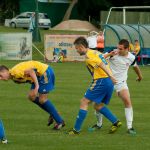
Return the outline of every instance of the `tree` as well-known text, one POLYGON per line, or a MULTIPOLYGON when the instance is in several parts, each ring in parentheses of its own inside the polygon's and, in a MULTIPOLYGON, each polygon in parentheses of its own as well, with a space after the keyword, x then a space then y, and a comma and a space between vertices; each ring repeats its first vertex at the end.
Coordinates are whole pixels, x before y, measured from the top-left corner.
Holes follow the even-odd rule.
POLYGON ((72 1, 69 6, 64 16, 63 21, 68 20, 69 20, 73 7, 75 6, 78 1, 79 0, 72 0, 72 1))
POLYGON ((14 1, 10 0, 0 0, 0 22, 3 22, 6 18, 10 18, 14 17, 14 14, 15 16, 18 11, 19 13, 19 0, 12 0, 14 1))

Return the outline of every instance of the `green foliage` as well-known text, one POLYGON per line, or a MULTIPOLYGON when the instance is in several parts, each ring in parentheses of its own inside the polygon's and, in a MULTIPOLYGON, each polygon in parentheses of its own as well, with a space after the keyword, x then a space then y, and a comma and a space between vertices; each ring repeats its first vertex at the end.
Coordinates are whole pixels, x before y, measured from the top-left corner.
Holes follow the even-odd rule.
POLYGON ((1 0, 0 3, 0 24, 2 21, 3 23, 5 19, 7 19, 11 18, 15 16, 18 11, 19 13, 19 0, 1 0))

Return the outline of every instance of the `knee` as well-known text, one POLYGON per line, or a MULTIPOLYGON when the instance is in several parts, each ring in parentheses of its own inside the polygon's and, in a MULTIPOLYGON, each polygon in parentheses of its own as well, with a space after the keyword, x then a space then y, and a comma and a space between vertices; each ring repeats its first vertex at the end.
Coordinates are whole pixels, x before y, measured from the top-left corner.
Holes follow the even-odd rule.
POLYGON ((80 109, 82 109, 87 110, 88 108, 89 100, 88 100, 84 98, 82 100, 81 98, 80 105, 80 109))
POLYGON ((45 95, 41 94, 39 96, 39 102, 42 104, 46 102, 47 100, 47 95, 43 94, 45 95))
POLYGON ((94 109, 97 111, 101 110, 104 106, 104 104, 102 103, 98 105, 96 104, 94 105, 94 109))
POLYGON ((30 101, 34 101, 36 97, 29 94, 28 93, 28 98, 30 101))

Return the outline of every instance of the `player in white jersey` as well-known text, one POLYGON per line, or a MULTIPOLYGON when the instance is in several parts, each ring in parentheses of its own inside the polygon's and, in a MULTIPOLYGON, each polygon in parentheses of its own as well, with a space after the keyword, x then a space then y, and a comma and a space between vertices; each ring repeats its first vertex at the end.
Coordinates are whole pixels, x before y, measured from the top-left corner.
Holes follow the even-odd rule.
MULTIPOLYGON (((112 71, 113 75, 117 80, 117 82, 114 86, 118 96, 121 98, 125 106, 125 115, 127 123, 127 132, 130 134, 136 134, 136 132, 132 125, 133 119, 133 110, 131 101, 130 96, 129 90, 127 84, 128 70, 130 65, 133 65, 133 67, 138 77, 137 76, 137 81, 141 81, 142 80, 142 76, 141 72, 139 68, 135 62, 135 56, 129 52, 129 43, 127 40, 123 39, 119 42, 117 50, 115 50, 109 53, 105 54, 104 55, 105 58, 109 58, 110 63, 110 67, 112 71)), ((101 114, 96 112, 97 122, 97 124, 96 124, 89 129, 100 129, 102 126, 102 116, 101 114)))

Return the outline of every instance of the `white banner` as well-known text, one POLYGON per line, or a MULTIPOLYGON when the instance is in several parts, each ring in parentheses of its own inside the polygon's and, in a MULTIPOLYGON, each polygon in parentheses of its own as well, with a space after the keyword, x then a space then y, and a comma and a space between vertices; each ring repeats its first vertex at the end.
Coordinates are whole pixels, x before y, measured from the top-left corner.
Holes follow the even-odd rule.
POLYGON ((45 45, 45 57, 47 60, 48 61, 56 62, 60 60, 61 58, 61 61, 84 61, 84 56, 81 56, 77 53, 73 44, 76 38, 80 36, 82 36, 87 37, 84 35, 45 35, 45 39, 44 43, 45 41, 44 47, 45 45))
POLYGON ((11 60, 31 60, 32 58, 32 34, 30 33, 1 33, 0 36, 0 59, 11 60))

